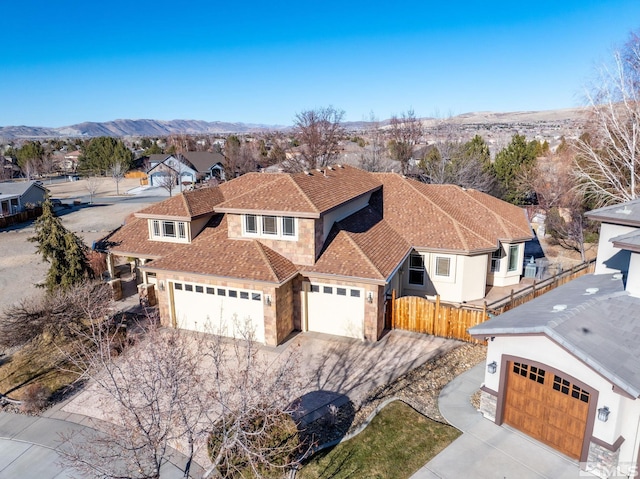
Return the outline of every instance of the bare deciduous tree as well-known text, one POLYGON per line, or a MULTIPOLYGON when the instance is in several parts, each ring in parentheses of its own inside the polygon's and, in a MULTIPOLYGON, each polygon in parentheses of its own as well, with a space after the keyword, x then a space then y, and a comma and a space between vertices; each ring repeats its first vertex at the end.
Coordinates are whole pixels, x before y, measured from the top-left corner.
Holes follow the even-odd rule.
POLYGON ((632 34, 629 40, 622 49, 613 53, 613 66, 603 66, 599 72, 599 83, 587 95, 590 116, 587 125, 587 134, 582 136, 577 144, 578 150, 575 165, 575 170, 579 190, 597 206, 618 203, 636 199, 640 189, 640 38, 636 35, 632 34))
POLYGON ((325 167, 334 162, 339 153, 339 143, 345 134, 341 123, 344 117, 344 111, 330 106, 311 110, 306 110, 297 114, 294 121, 294 125, 300 145, 300 161, 291 163, 288 169, 299 170, 325 167))
POLYGON ((94 176, 90 176, 86 178, 86 183, 85 187, 89 193, 90 199, 90 204, 93 204, 93 200, 99 189, 102 183, 102 179, 98 177, 94 176))
POLYGON ((110 168, 110 173, 116 185, 116 195, 119 195, 119 185, 124 178, 128 170, 128 164, 125 160, 116 159, 113 163, 110 168))
POLYGON ((373 172, 389 171, 391 167, 389 163, 384 142, 384 134, 378 119, 371 111, 369 118, 369 125, 365 133, 368 143, 365 147, 365 151, 360 156, 359 165, 363 170, 373 172))
POLYGON ((89 380, 88 386, 98 401, 106 423, 99 434, 83 434, 67 437, 70 447, 66 450, 65 462, 88 477, 129 478, 158 478, 170 455, 170 447, 176 447, 185 454, 184 477, 189 477, 191 463, 197 457, 207 469, 204 477, 236 477, 239 470, 247 477, 264 477, 267 472, 284 471, 297 459, 298 443, 294 440, 274 443, 268 439, 276 432, 281 439, 284 433, 295 435, 297 431, 286 428, 286 420, 293 407, 292 401, 301 394, 296 352, 282 354, 275 362, 262 355, 247 322, 238 324, 237 331, 244 337, 237 340, 158 327, 155 321, 136 325, 138 339, 134 341, 111 323, 95 316, 90 327, 78 332, 84 339, 69 359, 89 380), (202 460, 209 457, 209 465, 202 460))
POLYGON ((403 112, 400 117, 393 115, 390 121, 391 127, 389 131, 389 149, 392 158, 400 163, 402 175, 408 173, 409 169, 409 162, 413 157, 415 147, 419 142, 423 134, 423 126, 421 120, 416 117, 413 108, 405 112, 403 112))

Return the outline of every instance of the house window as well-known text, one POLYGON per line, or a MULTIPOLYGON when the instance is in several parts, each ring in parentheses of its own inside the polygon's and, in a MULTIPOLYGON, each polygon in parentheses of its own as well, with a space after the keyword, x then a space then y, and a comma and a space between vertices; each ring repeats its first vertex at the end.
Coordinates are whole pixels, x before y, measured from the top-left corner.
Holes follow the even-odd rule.
POLYGON ((214 295, 215 293, 215 292, 214 288, 210 287, 207 287, 206 290, 206 294, 214 295))
POLYGON ((268 235, 278 235, 277 226, 277 217, 273 216, 262 216, 262 230, 263 234, 268 235))
POLYGON ((174 237, 176 236, 175 229, 175 223, 171 221, 164 221, 162 222, 163 232, 163 236, 168 237, 174 237))
POLYGON ((447 257, 436 257, 435 262, 435 276, 449 277, 451 273, 450 271, 451 263, 451 258, 447 257))
POLYGON ((508 270, 510 272, 518 270, 519 249, 518 245, 512 245, 509 247, 508 270))
POLYGON ((241 291, 240 294, 240 298, 243 299, 249 299, 249 294, 250 293, 241 291))
POLYGON ((257 234, 258 232, 258 228, 257 219, 256 215, 245 215, 245 232, 249 234, 257 234))
POLYGON ((159 220, 154 220, 152 221, 153 229, 153 235, 156 236, 160 236, 160 224, 159 220))
POLYGON ((217 291, 217 295, 222 296, 226 296, 226 290, 224 289, 218 288, 217 291))
POLYGON ((336 288, 336 294, 340 296, 346 296, 346 288, 338 288, 340 287, 336 288))
POLYGON ((536 383, 544 384, 545 370, 532 366, 530 367, 529 375, 529 379, 538 382, 536 383))
POLYGON ((186 230, 185 223, 183 222, 179 222, 177 223, 178 227, 178 237, 182 239, 185 239, 186 237, 186 230))
POLYGON ((320 288, 319 285, 310 284, 310 292, 320 292, 320 288))
POLYGON ((501 271, 500 270, 500 263, 502 255, 502 249, 500 248, 492 253, 491 260, 491 270, 489 270, 493 273, 501 271))
POLYGON ((181 290, 183 289, 183 285, 180 283, 175 283, 174 285, 174 289, 177 290, 181 290))
POLYGON ((328 294, 332 294, 333 292, 333 288, 328 286, 324 286, 323 289, 323 293, 328 294))
POLYGON ((411 253, 409 261, 409 284, 416 285, 424 285, 425 274, 424 263, 424 259, 422 255, 418 253, 411 253))
POLYGON ((295 217, 287 216, 282 216, 266 215, 262 216, 253 214, 243 214, 243 235, 251 236, 256 235, 260 237, 278 238, 280 239, 297 240, 297 221, 295 217))
POLYGON ((255 301, 260 301, 261 299, 261 294, 259 293, 252 293, 251 295, 251 299, 255 301))
POLYGON ((360 290, 356 290, 352 289, 350 292, 351 297, 360 297, 360 290))
POLYGON ((193 290, 193 286, 190 284, 185 284, 185 291, 189 291, 192 292, 193 290))
POLYGON ((228 296, 230 297, 237 298, 237 291, 233 290, 229 290, 228 293, 229 293, 228 296))
POLYGON ((295 236, 295 221, 293 217, 283 217, 282 220, 282 232, 283 236, 295 236))
POLYGON ((203 286, 196 285, 195 287, 195 291, 198 293, 203 293, 204 289, 203 291, 203 286))

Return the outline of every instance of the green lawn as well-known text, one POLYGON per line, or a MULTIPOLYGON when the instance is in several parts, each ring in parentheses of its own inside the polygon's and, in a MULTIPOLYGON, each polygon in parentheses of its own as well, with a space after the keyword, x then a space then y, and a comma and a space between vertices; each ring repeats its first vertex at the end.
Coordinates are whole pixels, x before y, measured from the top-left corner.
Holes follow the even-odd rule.
POLYGON ((400 401, 394 401, 388 405, 376 416, 365 430, 355 437, 330 449, 326 449, 318 453, 305 463, 298 476, 303 479, 329 478, 334 479, 359 478, 406 479, 459 436, 460 432, 455 428, 432 421, 400 401))

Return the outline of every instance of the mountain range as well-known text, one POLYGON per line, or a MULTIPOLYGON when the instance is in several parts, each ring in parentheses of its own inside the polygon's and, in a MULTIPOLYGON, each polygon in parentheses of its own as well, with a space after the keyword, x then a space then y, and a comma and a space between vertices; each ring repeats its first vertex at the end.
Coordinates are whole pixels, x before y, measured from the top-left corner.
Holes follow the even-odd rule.
MULTIPOLYGON (((13 126, 0 127, 0 139, 4 140, 67 137, 81 137, 88 138, 100 136, 127 137, 160 137, 174 134, 207 135, 239 133, 243 134, 277 130, 288 130, 291 126, 223 122, 219 121, 185 120, 120 119, 106 122, 85 122, 73 125, 55 128, 51 127, 13 126)), ((471 127, 492 129, 497 127, 517 130, 552 126, 554 130, 566 127, 573 129, 583 116, 583 108, 553 110, 497 113, 498 112, 479 112, 467 113, 444 119, 422 118, 424 125, 428 129, 445 120, 464 129, 471 127)), ((343 123, 345 128, 352 131, 361 130, 370 124, 363 121, 343 123)), ((388 126, 388 119, 379 123, 388 126)))

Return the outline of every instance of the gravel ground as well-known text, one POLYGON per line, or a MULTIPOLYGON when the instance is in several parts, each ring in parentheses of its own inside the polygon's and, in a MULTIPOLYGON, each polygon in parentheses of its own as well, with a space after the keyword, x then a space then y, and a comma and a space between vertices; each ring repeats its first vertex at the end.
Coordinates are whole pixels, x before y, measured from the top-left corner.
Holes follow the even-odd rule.
MULTIPOLYGON (((0 231, 0 311, 24 298, 41 292, 34 285, 43 281, 48 267, 35 252, 36 245, 26 240, 35 233, 31 222, 0 231)), ((95 201, 95 205, 83 205, 70 208, 55 208, 65 226, 79 235, 88 246, 122 224, 127 215, 149 205, 141 198, 132 203, 132 197, 124 195, 117 197, 122 200, 109 204, 100 203, 101 198, 115 196, 115 186, 111 180, 105 179, 95 201)), ((70 203, 74 197, 86 195, 86 180, 45 185, 51 192, 51 196, 62 199, 63 203, 70 203)), ((138 185, 139 179, 124 179, 120 185, 120 192, 125 191, 138 185)))

